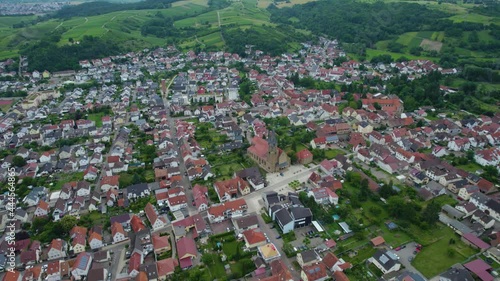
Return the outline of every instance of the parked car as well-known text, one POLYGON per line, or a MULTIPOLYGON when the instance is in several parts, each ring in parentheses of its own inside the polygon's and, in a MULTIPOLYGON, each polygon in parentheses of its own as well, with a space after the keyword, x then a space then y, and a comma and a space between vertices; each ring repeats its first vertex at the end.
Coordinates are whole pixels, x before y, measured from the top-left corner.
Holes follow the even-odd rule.
POLYGON ((279 235, 275 237, 277 238, 275 239, 281 239, 281 236, 279 235))

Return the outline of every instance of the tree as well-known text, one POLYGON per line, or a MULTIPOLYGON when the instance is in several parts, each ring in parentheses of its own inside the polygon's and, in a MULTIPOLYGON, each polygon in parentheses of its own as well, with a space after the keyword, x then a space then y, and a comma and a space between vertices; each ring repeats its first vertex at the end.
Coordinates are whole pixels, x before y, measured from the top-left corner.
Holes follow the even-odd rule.
POLYGON ((70 230, 77 224, 77 220, 76 217, 70 215, 66 215, 60 220, 60 224, 62 229, 65 233, 69 233, 70 230))
POLYGON ((431 201, 426 207, 423 212, 422 215, 422 219, 430 225, 434 225, 439 219, 440 206, 437 202, 433 201, 431 201))
POLYGON ((14 166, 18 167, 22 167, 26 165, 26 161, 23 157, 16 155, 15 157, 14 155, 12 162, 14 166))
POLYGON ((499 172, 496 168, 495 166, 490 165, 483 167, 484 172, 482 175, 485 179, 494 183, 498 183, 499 181, 499 172))
POLYGON ((379 193, 382 198, 386 198, 386 199, 394 195, 395 193, 395 192, 392 187, 392 185, 385 184, 381 186, 379 193))

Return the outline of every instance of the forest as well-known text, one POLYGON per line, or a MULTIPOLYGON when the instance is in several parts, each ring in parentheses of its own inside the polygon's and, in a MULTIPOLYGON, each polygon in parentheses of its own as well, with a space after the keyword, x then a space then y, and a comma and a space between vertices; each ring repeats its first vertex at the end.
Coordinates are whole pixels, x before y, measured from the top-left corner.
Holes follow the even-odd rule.
POLYGON ((43 40, 35 44, 29 46, 21 51, 21 54, 28 57, 30 61, 29 67, 29 71, 38 70, 47 70, 51 72, 72 69, 79 69, 79 61, 81 60, 93 58, 101 58, 107 56, 119 54, 122 50, 113 41, 90 36, 84 36, 80 43, 71 45, 57 46, 58 39, 54 38, 51 40, 43 40))
POLYGON ((69 5, 64 7, 51 16, 49 16, 53 18, 64 19, 68 19, 74 17, 82 17, 99 15, 113 12, 129 10, 161 9, 169 8, 173 2, 178 0, 147 0, 133 3, 114 3, 102 1, 90 2, 83 3, 78 5, 69 5))
POLYGON ((271 21, 283 24, 290 24, 295 27, 308 29, 317 35, 324 34, 348 43, 362 43, 372 48, 377 41, 389 39, 393 36, 407 32, 423 30, 440 19, 450 16, 443 12, 429 9, 422 5, 411 3, 385 3, 380 1, 373 4, 353 1, 339 1, 327 0, 307 3, 303 5, 296 5, 290 8, 277 9, 273 4, 268 9, 271 14, 271 21))

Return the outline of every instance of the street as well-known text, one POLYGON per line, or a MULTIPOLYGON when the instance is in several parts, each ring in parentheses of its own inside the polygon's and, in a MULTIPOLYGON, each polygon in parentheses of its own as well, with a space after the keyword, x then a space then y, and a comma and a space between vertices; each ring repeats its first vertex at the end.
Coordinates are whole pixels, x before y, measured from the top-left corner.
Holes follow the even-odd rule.
POLYGON ((172 142, 175 150, 178 156, 180 173, 182 177, 182 185, 185 189, 187 200, 187 209, 190 216, 191 216, 197 213, 196 207, 191 204, 193 198, 192 191, 187 191, 192 189, 191 183, 187 175, 187 171, 179 146, 179 142, 183 139, 178 137, 177 132, 176 123, 175 125, 176 118, 172 117, 170 113, 169 107, 169 103, 167 99, 170 87, 175 78, 174 76, 169 83, 166 88, 166 93, 162 97, 165 109, 166 109, 167 119, 172 136, 172 142))

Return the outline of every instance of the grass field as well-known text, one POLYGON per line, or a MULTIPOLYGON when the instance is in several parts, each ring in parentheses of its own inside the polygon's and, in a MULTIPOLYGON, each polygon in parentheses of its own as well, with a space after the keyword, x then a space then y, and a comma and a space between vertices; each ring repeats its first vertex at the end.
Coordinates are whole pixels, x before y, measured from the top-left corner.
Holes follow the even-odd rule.
POLYGON ((89 120, 94 121, 96 125, 96 127, 102 127, 102 120, 101 118, 105 115, 102 113, 98 113, 94 114, 89 114, 88 119, 89 120))
POLYGON ((429 245, 424 245, 422 251, 417 255, 412 263, 418 270, 428 278, 436 275, 444 271, 452 265, 458 263, 465 261, 469 257, 478 252, 461 241, 459 236, 454 233, 451 229, 443 225, 439 230, 432 231, 432 236, 437 237, 437 241, 429 245), (456 240, 454 244, 450 244, 450 239, 456 240))

